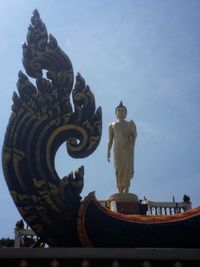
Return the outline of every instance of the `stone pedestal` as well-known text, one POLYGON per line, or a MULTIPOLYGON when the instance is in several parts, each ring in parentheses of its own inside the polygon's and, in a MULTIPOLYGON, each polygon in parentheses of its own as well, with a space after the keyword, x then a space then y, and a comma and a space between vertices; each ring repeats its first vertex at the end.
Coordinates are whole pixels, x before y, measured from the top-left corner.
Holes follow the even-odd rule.
POLYGON ((123 213, 126 214, 140 214, 139 211, 139 203, 129 202, 116 201, 116 208, 117 212, 123 213))
POLYGON ((138 196, 136 194, 132 193, 118 193, 111 195, 109 198, 109 200, 112 200, 122 202, 134 202, 138 203, 139 201, 138 196))
POLYGON ((109 197, 110 205, 110 209, 113 211, 122 213, 127 214, 136 214, 145 215, 147 210, 147 208, 145 205, 141 204, 136 194, 130 193, 116 193, 118 194, 113 194, 113 195, 109 197))

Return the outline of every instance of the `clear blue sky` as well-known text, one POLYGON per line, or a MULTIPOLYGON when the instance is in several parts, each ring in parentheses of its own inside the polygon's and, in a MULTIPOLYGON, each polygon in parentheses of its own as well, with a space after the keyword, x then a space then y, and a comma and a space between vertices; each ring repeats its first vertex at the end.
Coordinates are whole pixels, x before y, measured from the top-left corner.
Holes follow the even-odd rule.
MULTIPOLYGON (((95 95, 97 106, 102 106, 103 112, 103 134, 100 145, 90 157, 80 160, 71 159, 66 153, 63 145, 59 150, 56 157, 57 171, 61 177, 75 169, 81 165, 85 165, 85 186, 81 196, 86 196, 90 191, 95 191, 98 199, 106 199, 112 194, 117 192, 115 179, 113 162, 108 163, 106 157, 108 133, 107 129, 109 123, 115 120, 114 109, 121 99, 127 107, 128 113, 127 119, 133 119, 137 126, 138 135, 135 148, 135 175, 132 182, 130 191, 137 194, 141 199, 145 196, 149 199, 157 201, 171 201, 174 195, 177 201, 181 201, 184 194, 189 194, 194 207, 200 204, 200 125, 199 121, 200 111, 200 4, 200 0, 84 0, 51 0, 47 1, 31 0, 0 0, 0 32, 1 36, 0 49, 0 77, 0 150, 2 145, 6 128, 11 111, 12 95, 16 87, 17 78, 19 69, 24 71, 21 60, 22 56, 21 44, 26 40, 27 29, 33 10, 37 8, 49 32, 55 36, 61 48, 67 53, 71 60, 75 71, 82 74, 95 95)), ((21 218, 8 191, 2 171, 2 166, 0 166, 0 237, 13 237, 15 222, 21 218)))

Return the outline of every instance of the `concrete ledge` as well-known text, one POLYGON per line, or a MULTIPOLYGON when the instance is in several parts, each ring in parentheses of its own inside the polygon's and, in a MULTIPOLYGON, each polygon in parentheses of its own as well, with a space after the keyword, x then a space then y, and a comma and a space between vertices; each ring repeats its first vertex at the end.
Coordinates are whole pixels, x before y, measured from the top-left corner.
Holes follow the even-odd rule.
POLYGON ((200 260, 200 249, 163 248, 0 248, 0 258, 3 259, 106 259, 113 259, 136 260, 168 260, 186 260, 186 261, 190 260, 194 261, 200 260))

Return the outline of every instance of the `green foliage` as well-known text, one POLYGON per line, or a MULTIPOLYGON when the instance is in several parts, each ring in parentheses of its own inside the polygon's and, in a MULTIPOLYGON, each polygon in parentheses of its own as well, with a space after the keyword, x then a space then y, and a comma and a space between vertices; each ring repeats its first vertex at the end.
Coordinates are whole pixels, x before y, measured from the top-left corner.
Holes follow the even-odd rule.
POLYGON ((14 239, 6 238, 1 238, 0 241, 0 246, 1 248, 6 247, 14 247, 14 239))

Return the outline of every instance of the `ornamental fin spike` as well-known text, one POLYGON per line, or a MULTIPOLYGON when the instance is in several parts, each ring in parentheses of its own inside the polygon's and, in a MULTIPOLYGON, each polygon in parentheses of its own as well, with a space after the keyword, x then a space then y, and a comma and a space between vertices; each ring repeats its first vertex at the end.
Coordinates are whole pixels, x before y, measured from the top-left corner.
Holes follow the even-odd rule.
POLYGON ((88 85, 86 85, 82 76, 78 72, 74 86, 74 76, 72 64, 69 58, 61 49, 52 35, 48 35, 46 27, 40 17, 39 12, 35 10, 32 16, 25 43, 23 45, 23 65, 27 74, 19 71, 17 86, 18 93, 14 92, 13 99, 12 111, 5 135, 2 157, 4 175, 11 195, 22 217, 42 241, 52 246, 79 246, 80 243, 76 233, 76 225, 77 215, 81 200, 80 194, 83 187, 84 166, 60 179, 55 168, 55 155, 62 143, 66 141, 67 153, 74 158, 83 158, 92 154, 100 142, 102 130, 102 116, 100 107, 96 109, 94 96, 88 85), (35 86, 28 78, 35 78, 35 86))

